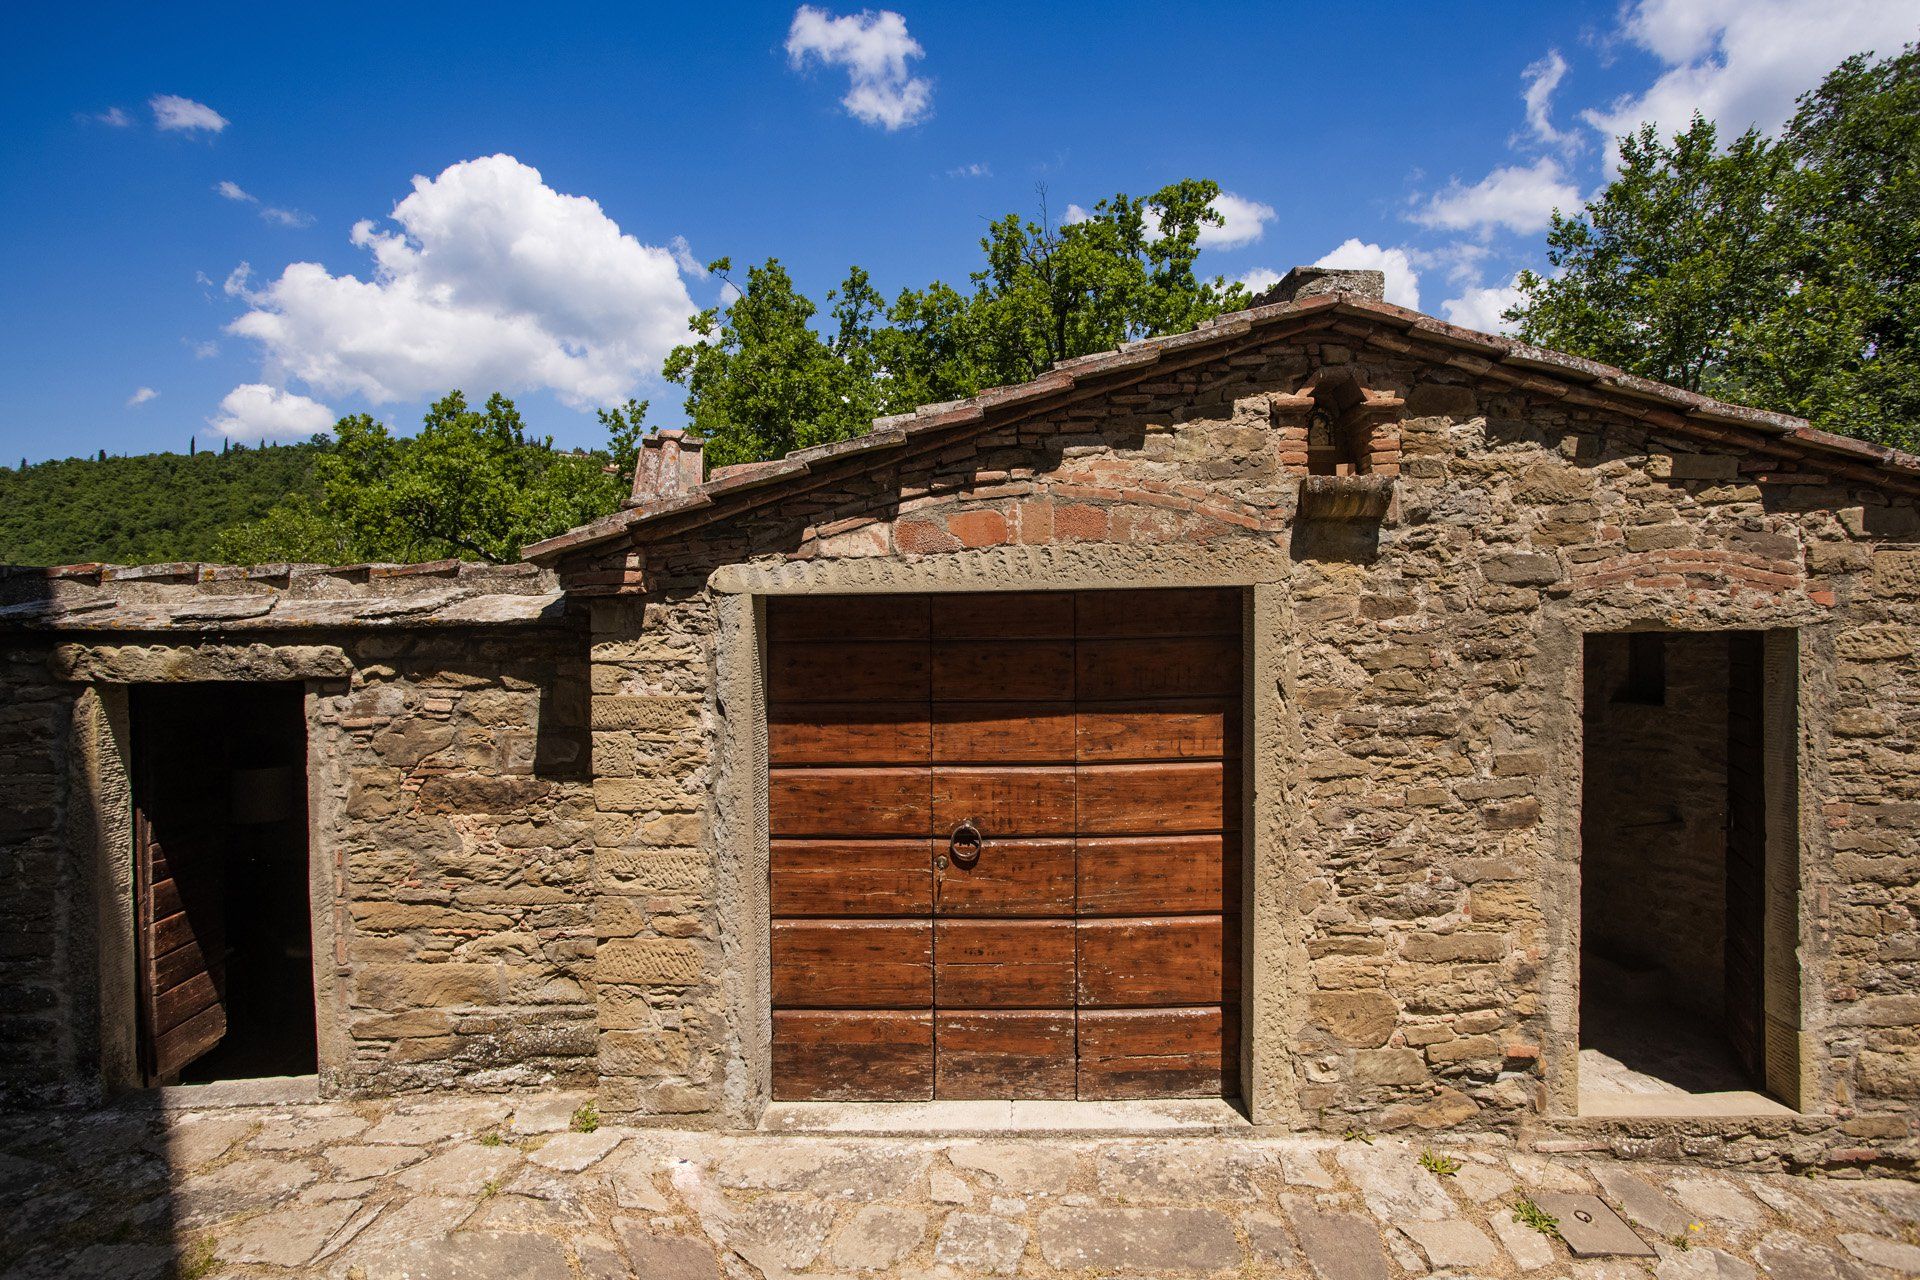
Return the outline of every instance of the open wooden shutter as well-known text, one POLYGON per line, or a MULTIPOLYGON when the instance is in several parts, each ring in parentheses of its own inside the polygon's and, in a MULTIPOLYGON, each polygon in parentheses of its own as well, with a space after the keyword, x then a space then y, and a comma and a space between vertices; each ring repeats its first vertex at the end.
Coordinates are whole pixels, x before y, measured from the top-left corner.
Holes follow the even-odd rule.
POLYGON ((223 887, 225 811, 224 770, 206 767, 210 732, 218 742, 218 727, 194 725, 190 689, 140 690, 135 703, 135 898, 143 1068, 149 1083, 164 1083, 220 1042, 227 1031, 223 887))

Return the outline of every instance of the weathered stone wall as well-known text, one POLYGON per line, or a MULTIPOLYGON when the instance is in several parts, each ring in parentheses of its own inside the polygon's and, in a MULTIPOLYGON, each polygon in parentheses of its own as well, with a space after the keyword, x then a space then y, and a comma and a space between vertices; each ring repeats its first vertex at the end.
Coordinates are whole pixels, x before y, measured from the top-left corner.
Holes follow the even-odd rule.
MULTIPOLYGON (((1664 696, 1656 703, 1628 697, 1627 635, 1591 636, 1587 642, 1581 878, 1583 950, 1641 977, 1639 982, 1717 1022, 1723 1011, 1727 901, 1728 707, 1730 657, 1726 634, 1664 634, 1665 665, 1664 696)), ((1588 975, 1606 977, 1605 965, 1588 975)))
POLYGON ((0 654, 0 793, 0 915, 0 1105, 85 1098, 86 1090, 73 1091, 67 1072, 85 1037, 90 1003, 64 976, 74 967, 70 948, 91 934, 74 919, 84 887, 68 858, 67 799, 71 774, 70 733, 77 690, 47 681, 43 653, 8 651, 0 654))
POLYGON ((651 601, 603 600, 594 605, 591 659, 596 862, 594 930, 600 942, 596 962, 603 1107, 668 1116, 715 1111, 730 1044, 737 1043, 719 992, 727 962, 715 916, 721 891, 714 860, 702 849, 703 819, 712 810, 713 602, 697 594, 651 601))
MULTIPOLYGON (((637 780, 604 776, 597 792, 602 866, 649 866, 621 896, 647 906, 603 906, 602 936, 631 928, 622 973, 651 1028, 700 1030, 666 1061, 634 1061, 627 1014, 602 1030, 604 1086, 619 1108, 675 1112, 698 1104, 746 1041, 748 1011, 724 1000, 726 967, 756 953, 752 939, 728 936, 714 772, 754 712, 716 697, 719 590, 797 589, 829 577, 843 589, 1017 589, 1068 551, 1089 575, 1119 586, 1177 582, 1196 565, 1281 563, 1255 644, 1283 650, 1271 774, 1261 799, 1280 819, 1257 853, 1252 900, 1273 904, 1271 982, 1255 992, 1252 1031, 1271 1051, 1248 1099, 1257 1119, 1331 1127, 1572 1122, 1582 634, 1640 626, 1688 630, 1801 628, 1803 964, 1814 1118, 1775 1127, 1767 1151, 1796 1129, 1827 1149, 1906 1138, 1920 1077, 1920 983, 1912 909, 1920 872, 1920 777, 1911 765, 1920 722, 1920 524, 1911 501, 1840 483, 1789 457, 1724 449, 1640 418, 1369 345, 1360 337, 1276 343, 963 441, 919 450, 846 482, 821 482, 739 518, 579 561, 580 581, 646 583, 645 592, 595 605, 595 769, 644 760, 637 780), (1397 451, 1375 444, 1375 476, 1398 474, 1384 521, 1297 520, 1304 388, 1330 369, 1351 373, 1372 406, 1398 406, 1397 451)), ((1746 1150, 1710 1128, 1690 1150, 1746 1150)))
POLYGON ((310 773, 320 816, 314 852, 335 876, 333 973, 339 986, 344 1051, 326 1073, 334 1087, 379 1091, 450 1086, 493 1088, 589 1079, 593 1071, 592 807, 587 770, 585 637, 577 631, 531 635, 497 631, 362 637, 345 646, 355 667, 350 686, 317 690, 311 700, 310 773))

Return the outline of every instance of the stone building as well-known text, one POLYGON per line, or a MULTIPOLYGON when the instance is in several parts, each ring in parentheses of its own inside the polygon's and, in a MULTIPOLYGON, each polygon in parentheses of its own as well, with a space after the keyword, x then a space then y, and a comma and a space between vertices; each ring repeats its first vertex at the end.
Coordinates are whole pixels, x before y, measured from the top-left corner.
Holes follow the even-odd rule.
POLYGON ((1036 382, 878 422, 868 437, 705 475, 696 442, 667 431, 646 441, 633 502, 615 515, 528 549, 526 567, 71 567, 11 575, 1 613, 1 1072, 12 1100, 84 1100, 142 1083, 309 1071, 329 1093, 590 1083, 604 1112, 698 1126, 806 1125, 824 1101, 1231 1099, 1231 1123, 1328 1130, 1481 1127, 1637 1152, 1806 1163, 1912 1159, 1920 1088, 1920 459, 1384 305, 1373 274, 1301 272, 1256 306, 1184 333, 1061 364, 1036 382), (286 1006, 318 1028, 299 1061, 274 1059, 294 1041, 286 1006))

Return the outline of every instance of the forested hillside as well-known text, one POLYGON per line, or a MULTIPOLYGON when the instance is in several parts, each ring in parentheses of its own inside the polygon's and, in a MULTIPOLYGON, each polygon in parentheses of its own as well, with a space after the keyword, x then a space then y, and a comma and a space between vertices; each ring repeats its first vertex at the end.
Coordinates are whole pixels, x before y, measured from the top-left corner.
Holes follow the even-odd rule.
POLYGON ((186 455, 174 453, 51 461, 21 469, 0 468, 0 563, 42 565, 82 562, 149 563, 213 558, 216 538, 225 530, 257 520, 291 494, 312 490, 314 461, 332 446, 312 442, 186 455))

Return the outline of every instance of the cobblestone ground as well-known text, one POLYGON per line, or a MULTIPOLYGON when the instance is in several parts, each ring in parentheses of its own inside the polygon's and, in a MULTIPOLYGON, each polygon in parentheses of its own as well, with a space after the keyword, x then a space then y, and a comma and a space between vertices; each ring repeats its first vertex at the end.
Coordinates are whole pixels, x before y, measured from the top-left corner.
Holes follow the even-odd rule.
POLYGON ((580 1097, 552 1094, 516 1099, 15 1116, 0 1120, 0 1268, 18 1277, 319 1276, 389 1280, 715 1279, 787 1276, 1033 1277, 1292 1276, 1360 1280, 1426 1275, 1812 1279, 1920 1275, 1920 1184, 1884 1179, 1814 1178, 1533 1154, 1494 1139, 1436 1142, 1430 1170, 1418 1142, 1221 1136, 1054 1139, 835 1138, 572 1127, 580 1097), (1518 1200, 1559 1192, 1600 1194, 1659 1252, 1655 1259, 1574 1259, 1564 1243, 1514 1220, 1518 1200))

